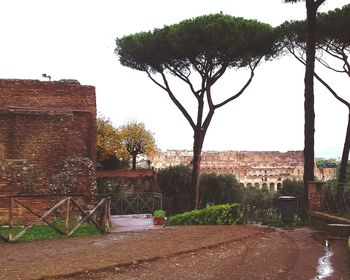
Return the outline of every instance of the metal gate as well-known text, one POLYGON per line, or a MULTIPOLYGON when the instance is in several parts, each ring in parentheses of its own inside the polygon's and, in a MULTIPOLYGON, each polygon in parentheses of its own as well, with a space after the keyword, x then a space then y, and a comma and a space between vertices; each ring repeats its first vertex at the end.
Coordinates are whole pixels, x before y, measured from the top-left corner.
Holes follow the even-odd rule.
POLYGON ((110 210, 112 215, 136 214, 144 214, 148 213, 151 214, 154 210, 158 209, 162 209, 162 194, 158 193, 139 193, 135 194, 130 194, 118 195, 111 198, 111 206, 110 210))

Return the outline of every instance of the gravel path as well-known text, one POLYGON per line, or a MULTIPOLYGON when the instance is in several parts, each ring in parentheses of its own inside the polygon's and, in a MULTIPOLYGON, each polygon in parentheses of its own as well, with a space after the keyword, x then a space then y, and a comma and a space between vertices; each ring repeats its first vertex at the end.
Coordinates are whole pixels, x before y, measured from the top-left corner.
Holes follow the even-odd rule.
MULTIPOLYGON (((0 279, 136 279, 288 279, 312 279, 318 275, 317 271, 318 261, 325 251, 325 236, 308 229, 284 230, 276 230, 268 228, 249 225, 239 226, 196 226, 163 228, 138 232, 128 232, 114 233, 103 236, 63 239, 58 240, 11 244, 0 244, 0 279)), ((326 279, 348 279, 348 268, 346 264, 347 254, 344 240, 330 240, 331 249, 334 254, 331 258, 332 267, 335 271, 332 277, 326 279)))

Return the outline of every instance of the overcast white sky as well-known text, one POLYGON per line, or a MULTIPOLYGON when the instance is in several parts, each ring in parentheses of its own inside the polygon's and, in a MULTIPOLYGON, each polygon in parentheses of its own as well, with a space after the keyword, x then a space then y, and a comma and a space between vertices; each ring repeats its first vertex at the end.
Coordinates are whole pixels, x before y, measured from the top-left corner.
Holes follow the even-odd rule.
MULTIPOLYGON (((146 127, 154 133, 158 145, 162 150, 171 149, 192 149, 193 131, 187 122, 165 93, 150 81, 144 73, 121 66, 114 52, 115 38, 141 31, 147 31, 189 18, 221 11, 225 14, 258 20, 276 26, 287 20, 305 18, 305 3, 285 4, 280 0, 200 0, 151 0, 147 1, 137 0, 120 1, 114 0, 1 0, 0 5, 0 78, 38 79, 45 80, 41 76, 43 72, 52 76, 53 80, 68 79, 77 79, 83 84, 96 86, 97 104, 98 111, 111 120, 116 127, 132 120, 145 123, 146 127)), ((215 114, 204 143, 204 150, 225 150, 282 151, 303 149, 303 85, 304 69, 293 57, 286 57, 275 61, 265 62, 257 68, 253 82, 241 97, 218 110, 215 114)), ((316 83, 316 123, 315 146, 316 156, 329 157, 340 157, 345 135, 347 116, 347 109, 316 83)), ((214 91, 218 101, 235 92, 246 80, 248 72, 232 70, 226 73, 214 91)), ((319 70, 341 95, 349 94, 349 79, 341 75, 319 70)), ((348 4, 349 0, 328 0, 319 11, 325 11, 348 4)), ((186 103, 190 103, 191 94, 187 96, 180 86, 177 91, 186 103)))

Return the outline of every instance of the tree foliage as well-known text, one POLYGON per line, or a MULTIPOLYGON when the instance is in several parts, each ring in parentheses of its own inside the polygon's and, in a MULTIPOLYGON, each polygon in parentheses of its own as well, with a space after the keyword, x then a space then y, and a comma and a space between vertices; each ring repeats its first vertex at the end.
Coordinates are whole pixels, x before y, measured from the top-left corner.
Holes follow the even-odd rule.
POLYGON ((251 185, 244 188, 241 194, 239 201, 241 204, 253 206, 257 208, 263 208, 268 204, 274 199, 276 194, 275 192, 271 192, 267 190, 256 188, 258 187, 252 186, 251 185))
POLYGON ((233 175, 229 174, 224 174, 220 175, 213 173, 205 173, 200 176, 200 202, 201 208, 205 207, 208 204, 213 204, 215 205, 220 204, 224 204, 238 202, 241 194, 242 188, 241 184, 237 180, 233 175))
POLYGON ((118 157, 116 156, 122 148, 120 136, 118 132, 118 129, 114 128, 110 120, 100 116, 97 120, 97 137, 96 141, 97 161, 100 165, 108 161, 114 161, 112 160, 118 157))
POLYGON ((287 179, 282 182, 282 187, 280 191, 279 189, 279 194, 282 195, 287 195, 294 196, 299 198, 303 198, 305 194, 304 191, 305 191, 303 187, 303 182, 299 180, 291 179, 287 179))
POLYGON ((119 132, 122 145, 122 154, 129 154, 132 159, 132 168, 136 170, 136 159, 138 155, 144 155, 151 156, 155 153, 157 148, 153 134, 150 131, 146 130, 144 123, 131 122, 127 124, 120 127, 120 132, 119 132))
POLYGON ((191 171, 188 167, 181 165, 176 166, 172 166, 159 171, 157 174, 157 181, 162 192, 165 197, 165 207, 168 212, 173 213, 177 213, 187 211, 191 209, 191 199, 193 196, 191 185, 191 171))
POLYGON ((194 132, 192 180, 192 186, 195 191, 195 208, 199 207, 199 185, 200 157, 205 136, 215 110, 237 98, 241 95, 251 82, 254 75, 254 70, 264 56, 269 57, 274 54, 274 31, 271 26, 252 20, 243 19, 221 14, 214 14, 186 20, 176 24, 147 32, 142 32, 116 39, 116 52, 122 65, 145 72, 154 83, 166 92, 188 122, 194 132), (219 102, 214 102, 212 95, 212 87, 228 68, 249 67, 250 75, 240 90, 229 97, 219 102), (178 78, 188 86, 190 94, 197 100, 197 107, 192 115, 175 95, 168 79, 169 74, 178 78), (192 78, 194 73, 198 74, 200 79, 199 86, 194 85, 192 78))

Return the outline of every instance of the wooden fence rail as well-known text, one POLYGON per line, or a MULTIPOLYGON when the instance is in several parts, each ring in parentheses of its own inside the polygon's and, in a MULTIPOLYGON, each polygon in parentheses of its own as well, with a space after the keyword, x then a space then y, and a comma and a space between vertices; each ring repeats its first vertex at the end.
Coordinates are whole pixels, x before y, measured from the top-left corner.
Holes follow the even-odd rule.
POLYGON ((109 197, 104 197, 96 195, 75 194, 65 195, 60 194, 58 195, 24 195, 0 196, 0 229, 7 229, 7 234, 0 233, 0 240, 7 242, 16 242, 27 233, 29 229, 36 225, 46 225, 62 235, 71 236, 85 223, 93 223, 100 232, 104 233, 109 231, 110 227, 110 209, 111 201, 109 197), (64 225, 60 226, 57 221, 64 225), (18 232, 18 228, 22 229, 18 232))

